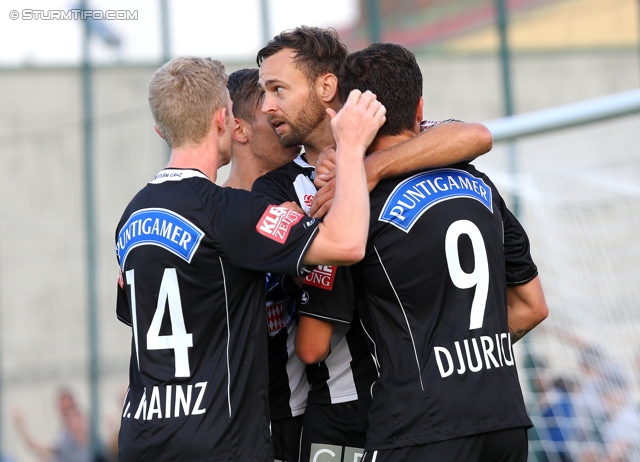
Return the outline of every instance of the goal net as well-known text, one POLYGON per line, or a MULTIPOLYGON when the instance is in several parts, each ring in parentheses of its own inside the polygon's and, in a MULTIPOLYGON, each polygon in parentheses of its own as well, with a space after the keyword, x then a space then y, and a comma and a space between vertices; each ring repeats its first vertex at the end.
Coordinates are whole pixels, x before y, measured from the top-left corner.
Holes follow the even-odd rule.
POLYGON ((473 163, 492 179, 527 230, 550 312, 549 317, 514 348, 519 356, 519 371, 529 411, 535 426, 530 432, 530 461, 640 461, 640 113, 512 141, 495 143, 492 152, 473 163))

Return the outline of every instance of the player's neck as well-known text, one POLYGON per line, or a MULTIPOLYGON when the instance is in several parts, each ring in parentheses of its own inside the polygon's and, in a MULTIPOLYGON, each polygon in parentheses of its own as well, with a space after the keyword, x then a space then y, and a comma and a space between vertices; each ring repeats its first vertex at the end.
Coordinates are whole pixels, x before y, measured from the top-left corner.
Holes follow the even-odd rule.
POLYGON ((252 188, 253 181, 249 181, 236 169, 234 171, 233 166, 226 181, 221 185, 224 187, 228 187, 236 189, 243 189, 248 191, 252 188))
POLYGON ((389 135, 377 136, 374 140, 369 147, 367 151, 368 154, 374 152, 383 150, 404 142, 414 138, 417 134, 407 131, 406 131, 398 135, 389 135))
POLYGON ((333 133, 330 126, 330 120, 327 116, 321 123, 309 136, 307 141, 304 145, 305 159, 309 165, 315 166, 319 155, 324 149, 335 145, 335 141, 333 137, 333 133))
POLYGON ((240 149, 234 149, 234 153, 231 162, 229 177, 222 186, 237 189, 242 189, 250 191, 255 180, 261 175, 257 170, 255 164, 251 161, 251 157, 244 155, 240 149))
POLYGON ((213 149, 210 142, 207 141, 196 147, 189 146, 173 149, 171 155, 167 168, 187 168, 200 170, 204 174, 213 182, 217 180, 218 158, 217 147, 213 149))

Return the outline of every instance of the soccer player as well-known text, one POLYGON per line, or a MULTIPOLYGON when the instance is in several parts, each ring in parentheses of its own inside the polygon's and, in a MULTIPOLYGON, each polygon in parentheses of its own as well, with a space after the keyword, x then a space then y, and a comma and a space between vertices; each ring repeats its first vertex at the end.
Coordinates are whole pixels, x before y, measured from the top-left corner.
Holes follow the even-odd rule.
POLYGON ((323 224, 245 191, 215 186, 218 167, 229 161, 233 118, 224 65, 211 59, 183 57, 171 60, 156 72, 149 83, 149 101, 157 131, 172 148, 169 164, 131 200, 116 228, 116 253, 120 271, 116 315, 133 329, 129 389, 125 399, 119 438, 119 461, 187 461, 224 460, 273 462, 273 454, 269 432, 264 273, 271 271, 300 276, 305 275, 305 265, 354 263, 363 256, 368 217, 368 196, 362 160, 366 147, 384 121, 384 108, 370 92, 354 92, 340 112, 330 114, 337 141, 339 186, 333 206, 323 224), (349 210, 354 202, 359 211, 349 210))
MULTIPOLYGON (((357 303, 350 273, 344 268, 321 266, 307 278, 299 328, 296 338, 296 352, 309 365, 307 372, 311 387, 303 422, 301 461, 313 459, 315 454, 326 450, 335 451, 336 447, 350 457, 362 452, 365 440, 371 385, 377 376, 355 308, 357 303)), ((338 110, 344 100, 338 95, 336 74, 348 51, 334 30, 303 26, 280 34, 259 51, 257 60, 260 67, 260 85, 265 93, 263 110, 285 146, 304 145, 304 154, 292 162, 256 180, 252 191, 266 195, 277 202, 294 200, 308 213, 317 189, 313 186, 314 168, 320 152, 334 143, 326 112, 327 108, 338 110)), ((476 157, 491 149, 491 137, 486 128, 478 124, 450 124, 436 129, 382 155, 373 154, 365 161, 370 189, 381 177, 476 157)))
MULTIPOLYGON (((418 460, 481 462, 527 460, 527 428, 532 425, 525 408, 511 345, 546 317, 548 311, 525 231, 508 209, 490 179, 466 161, 443 168, 432 169, 380 182, 371 194, 370 230, 365 258, 353 270, 366 301, 360 313, 380 374, 371 391, 373 396, 364 462, 378 462, 418 460)), ((340 90, 343 95, 356 88, 372 89, 387 108, 387 120, 368 150, 376 151, 417 136, 423 111, 422 74, 413 54, 397 44, 374 44, 347 57, 339 75, 340 90)))
POLYGON ((233 105, 234 123, 232 131, 232 152, 229 175, 223 186, 239 189, 251 190, 254 181, 261 176, 282 166, 294 160, 300 154, 301 146, 284 147, 261 109, 262 103, 262 92, 258 86, 258 68, 254 69, 241 69, 230 74, 227 85, 233 105))
MULTIPOLYGON (((267 292, 268 357, 269 371, 269 403, 272 439, 275 459, 280 461, 297 462, 299 457, 299 446, 302 427, 302 418, 306 405, 309 386, 306 375, 305 365, 294 352, 294 340, 297 329, 298 307, 301 289, 292 279, 282 275, 268 273, 266 282, 267 292)), ((231 167, 228 179, 222 186, 250 190, 256 178, 294 160, 300 151, 300 146, 283 147, 277 135, 267 120, 267 116, 261 111, 262 93, 258 86, 258 69, 241 69, 230 74, 227 86, 233 103, 234 121, 232 132, 232 146, 231 167)))

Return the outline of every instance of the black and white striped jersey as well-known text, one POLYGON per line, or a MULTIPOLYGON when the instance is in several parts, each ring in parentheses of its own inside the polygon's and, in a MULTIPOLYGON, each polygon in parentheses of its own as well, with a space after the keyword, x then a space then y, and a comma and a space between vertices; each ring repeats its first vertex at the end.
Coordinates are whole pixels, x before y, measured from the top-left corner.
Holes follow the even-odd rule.
POLYGON ((351 267, 320 266, 315 268, 304 280, 303 293, 300 309, 300 315, 335 323, 330 343, 330 353, 324 361, 307 366, 307 373, 311 387, 309 397, 309 404, 333 404, 351 401, 370 396, 372 383, 377 379, 377 373, 357 311, 359 299, 356 294, 351 267))
MULTIPOLYGON (((322 317, 330 310, 331 320, 335 322, 330 354, 323 362, 307 366, 307 376, 310 386, 308 402, 316 404, 328 404, 352 401, 369 394, 371 383, 375 379, 376 373, 362 330, 358 317, 354 315, 355 295, 352 291, 351 276, 347 268, 325 267, 316 267, 305 282, 305 288, 300 307, 300 313, 307 316, 322 317), (323 281, 331 280, 331 286, 323 286, 323 281), (336 311, 341 313, 334 316, 336 311)), ((312 182, 316 170, 300 156, 293 161, 259 178, 254 183, 252 191, 265 195, 276 204, 291 200, 297 202, 307 213, 317 190, 312 182)))
POLYGON ((367 302, 359 312, 381 375, 372 388, 372 403, 366 450, 378 450, 417 445, 502 429, 530 426, 518 379, 507 322, 506 284, 526 283, 537 275, 537 269, 531 258, 525 231, 508 209, 492 182, 467 162, 445 168, 428 170, 412 175, 383 181, 372 191, 370 231, 365 259, 355 266, 355 276, 367 302))
POLYGON ((121 272, 116 311, 119 319, 132 327, 132 338, 129 388, 124 405, 119 440, 120 460, 187 461, 222 460, 273 461, 269 424, 267 388, 267 337, 265 303, 265 273, 271 271, 300 276, 307 272, 301 265, 304 255, 317 231, 317 223, 309 217, 271 204, 263 197, 244 191, 218 187, 196 169, 166 169, 136 195, 125 209, 116 231, 116 253, 121 272))
POLYGON ((294 282, 289 280, 284 275, 269 273, 266 279, 266 304, 268 329, 269 399, 270 415, 272 421, 298 416, 304 413, 306 406, 309 387, 306 374, 306 365, 297 356, 295 352, 294 343, 298 325, 298 308, 301 290, 294 282))

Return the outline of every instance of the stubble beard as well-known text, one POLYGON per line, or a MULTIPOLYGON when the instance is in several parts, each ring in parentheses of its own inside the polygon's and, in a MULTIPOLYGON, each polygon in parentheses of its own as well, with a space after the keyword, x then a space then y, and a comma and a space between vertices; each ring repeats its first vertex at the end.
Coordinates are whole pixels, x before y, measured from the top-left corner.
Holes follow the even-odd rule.
POLYGON ((327 115, 325 107, 319 99, 312 93, 310 93, 295 122, 291 121, 287 121, 291 129, 289 133, 283 134, 280 138, 281 142, 284 147, 290 147, 307 144, 309 135, 320 125, 327 115))

